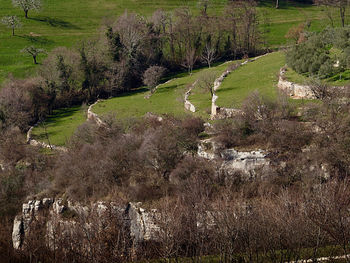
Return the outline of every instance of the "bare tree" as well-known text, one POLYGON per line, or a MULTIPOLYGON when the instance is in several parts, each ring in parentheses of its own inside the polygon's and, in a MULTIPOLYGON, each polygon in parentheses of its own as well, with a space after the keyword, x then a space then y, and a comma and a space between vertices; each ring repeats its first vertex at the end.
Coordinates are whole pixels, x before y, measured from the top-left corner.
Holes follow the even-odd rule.
POLYGON ((315 3, 318 5, 325 5, 323 6, 329 7, 338 8, 342 25, 342 27, 345 27, 345 25, 346 11, 350 3, 350 1, 348 0, 315 0, 315 3))
POLYGON ((214 88, 214 83, 217 77, 218 73, 215 71, 204 71, 199 77, 197 81, 197 84, 199 88, 205 91, 210 93, 212 99, 215 91, 214 88))
POLYGON ((16 28, 20 28, 22 25, 20 21, 17 17, 18 16, 6 16, 2 18, 1 23, 7 26, 7 27, 12 29, 12 36, 16 35, 15 34, 15 30, 16 28))
POLYGON ((178 200, 170 200, 167 196, 161 203, 157 212, 153 214, 153 219, 158 227, 159 228, 156 232, 156 238, 160 245, 157 248, 159 254, 166 262, 170 262, 172 258, 177 258, 180 254, 181 244, 184 240, 183 231, 182 218, 185 216, 181 202, 178 200))
POLYGON ((141 17, 135 14, 130 14, 126 12, 122 16, 121 15, 113 26, 113 31, 118 32, 120 36, 120 40, 126 50, 126 54, 129 58, 133 58, 135 54, 141 47, 141 43, 145 36, 144 33, 146 31, 145 26, 143 22, 141 17))
POLYGON ((177 22, 176 27, 174 30, 176 35, 176 39, 175 37, 177 47, 177 51, 182 60, 181 65, 187 69, 190 74, 192 74, 193 67, 197 60, 199 56, 200 41, 201 37, 201 32, 199 23, 195 19, 192 13, 189 8, 182 8, 175 11, 177 22))
POLYGON ((45 53, 45 50, 40 48, 37 48, 33 46, 28 46, 30 47, 27 47, 21 50, 22 53, 27 53, 33 57, 34 64, 38 64, 37 61, 37 56, 42 53, 45 53))
POLYGON ((41 1, 39 0, 12 0, 12 4, 16 7, 20 7, 24 12, 25 14, 25 18, 28 18, 28 12, 31 10, 39 10, 41 7, 41 1))
POLYGON ((158 66, 151 66, 144 72, 143 77, 143 83, 148 86, 152 94, 153 92, 154 94, 155 89, 164 73, 166 69, 164 67, 158 66))
POLYGON ((192 47, 188 47, 186 50, 183 61, 182 66, 183 66, 188 69, 188 73, 191 74, 192 74, 193 68, 194 65, 197 60, 198 57, 196 53, 197 53, 197 51, 196 49, 192 47))
POLYGON ((226 22, 225 24, 226 30, 229 34, 229 38, 227 40, 227 49, 231 51, 234 57, 238 55, 247 55, 250 53, 255 53, 258 44, 260 36, 258 26, 259 21, 256 6, 257 5, 255 1, 251 0, 245 1, 240 0, 236 1, 232 1, 226 6, 225 11, 226 22))
POLYGON ((304 39, 305 41, 305 23, 300 23, 299 25, 293 26, 290 28, 285 36, 285 38, 294 40, 295 44, 303 42, 304 39))
POLYGON ((202 52, 201 59, 206 62, 209 68, 211 67, 211 63, 215 60, 216 56, 216 50, 215 46, 212 45, 211 41, 207 41, 206 45, 204 47, 202 52))
POLYGON ((328 98, 331 98, 331 94, 329 85, 319 79, 312 79, 314 80, 310 80, 308 84, 312 92, 317 99, 324 100, 328 98))
POLYGON ((332 239, 336 242, 336 244, 341 246, 346 257, 346 262, 350 262, 350 258, 348 256, 349 252, 348 241, 350 238, 350 213, 349 209, 350 203, 350 185, 348 180, 340 181, 335 180, 326 184, 318 186, 313 193, 308 196, 307 209, 308 217, 323 231, 332 239))

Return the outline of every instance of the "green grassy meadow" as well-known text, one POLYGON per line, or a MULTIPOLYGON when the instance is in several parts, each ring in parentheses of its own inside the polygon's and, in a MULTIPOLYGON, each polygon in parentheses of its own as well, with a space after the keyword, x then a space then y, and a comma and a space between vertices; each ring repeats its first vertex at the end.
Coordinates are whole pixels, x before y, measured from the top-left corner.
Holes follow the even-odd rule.
MULTIPOLYGON (((21 19, 23 27, 16 30, 16 35, 12 37, 10 30, 3 25, 0 25, 0 84, 11 73, 16 77, 25 77, 34 73, 37 66, 33 64, 32 58, 19 52, 26 46, 33 45, 49 51, 58 46, 72 47, 79 41, 97 34, 98 30, 105 19, 113 18, 127 10, 135 12, 148 16, 158 9, 171 10, 184 5, 189 6, 194 12, 198 12, 198 0, 98 0, 94 1, 72 0, 42 0, 43 6, 41 12, 29 11, 29 19, 25 19, 23 11, 12 6, 11 0, 0 0, 0 17, 8 15, 17 15, 21 19)), ((261 2, 258 8, 262 30, 267 32, 264 39, 268 46, 284 45, 286 41, 284 36, 290 27, 307 20, 312 20, 311 30, 317 31, 326 26, 328 22, 322 8, 310 5, 297 4, 290 1, 281 1, 281 9, 275 10, 273 0, 266 0, 261 2)), ((216 13, 221 11, 228 0, 214 0, 209 12, 216 13)), ((40 56, 39 63, 44 58, 40 56)))
POLYGON ((234 108, 239 108, 244 99, 253 92, 256 91, 265 96, 273 98, 277 93, 276 85, 278 81, 278 73, 280 69, 285 63, 284 53, 280 52, 275 52, 261 58, 253 62, 251 62, 239 68, 227 76, 220 87, 217 92, 218 97, 217 104, 218 106, 234 108))
POLYGON ((86 121, 86 108, 81 106, 75 106, 75 107, 59 109, 54 111, 54 114, 50 116, 46 119, 44 124, 41 124, 34 128, 32 134, 33 138, 42 141, 46 143, 50 143, 54 145, 61 146, 65 145, 67 141, 71 138, 77 128, 86 121), (48 142, 47 136, 50 140, 48 142))

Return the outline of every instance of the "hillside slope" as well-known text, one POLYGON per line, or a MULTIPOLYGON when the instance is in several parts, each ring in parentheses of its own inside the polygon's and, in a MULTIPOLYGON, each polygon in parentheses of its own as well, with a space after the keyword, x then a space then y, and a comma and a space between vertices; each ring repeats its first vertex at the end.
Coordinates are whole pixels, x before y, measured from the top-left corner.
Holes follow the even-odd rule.
MULTIPOLYGON (((101 0, 97 1, 67 0, 56 1, 52 0, 43 0, 43 9, 39 12, 29 12, 29 19, 24 19, 24 12, 13 7, 10 0, 0 0, 0 17, 8 15, 16 15, 21 19, 23 27, 16 30, 16 35, 12 38, 10 30, 3 25, 0 25, 0 84, 10 72, 17 77, 24 77, 33 73, 36 67, 32 62, 32 58, 20 52, 25 46, 34 45, 49 51, 58 46, 72 46, 84 39, 95 35, 104 20, 113 18, 126 10, 139 13, 143 15, 148 16, 158 9, 171 10, 187 4, 194 12, 198 12, 198 0, 164 0, 160 1, 150 0, 101 0)), ((309 5, 297 4, 291 1, 281 1, 280 9, 274 9, 274 0, 262 1, 258 8, 262 32, 266 32, 263 38, 265 45, 272 46, 282 45, 286 43, 284 36, 290 27, 306 20, 312 21, 311 30, 317 30, 329 24, 321 8, 309 5)), ((214 0, 209 12, 214 13, 221 12, 225 6, 226 0, 214 0)), ((44 58, 40 56, 39 63, 44 58)))

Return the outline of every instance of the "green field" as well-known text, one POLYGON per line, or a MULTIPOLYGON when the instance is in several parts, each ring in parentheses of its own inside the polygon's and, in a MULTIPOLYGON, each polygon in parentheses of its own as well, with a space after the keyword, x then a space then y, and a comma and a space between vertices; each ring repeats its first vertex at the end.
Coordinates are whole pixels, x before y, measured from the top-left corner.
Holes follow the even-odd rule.
POLYGON ((284 53, 280 52, 275 52, 243 66, 231 73, 223 82, 217 92, 218 97, 217 104, 218 106, 235 108, 239 108, 243 100, 253 92, 257 90, 262 95, 270 97, 274 97, 277 93, 276 85, 278 81, 278 73, 280 69, 285 63, 284 53))
POLYGON ((86 121, 86 107, 77 106, 76 107, 66 108, 54 111, 54 114, 46 119, 45 123, 38 126, 33 129, 32 136, 36 139, 48 143, 59 146, 64 146, 74 133, 78 126, 82 124, 86 121))
MULTIPOLYGON (((0 17, 7 15, 16 15, 21 18, 23 27, 16 31, 16 36, 12 37, 10 30, 0 24, 0 84, 10 72, 16 77, 23 77, 33 74, 37 66, 33 65, 32 59, 19 51, 27 46, 32 45, 43 48, 49 51, 58 46, 73 46, 80 41, 96 34, 104 19, 113 18, 127 10, 134 11, 147 16, 159 9, 171 10, 184 5, 191 7, 194 11, 198 13, 198 0, 99 0, 93 1, 71 0, 42 0, 44 6, 40 12, 29 12, 29 19, 25 19, 23 11, 12 7, 11 0, 0 0, 0 17)), ((286 43, 284 36, 290 27, 306 20, 312 20, 311 30, 319 30, 327 25, 328 21, 321 8, 309 5, 296 4, 291 1, 281 1, 281 8, 277 10, 273 7, 275 1, 271 0, 261 1, 258 9, 261 22, 261 28, 267 31, 265 42, 270 46, 282 45, 286 43), (267 22, 271 26, 266 26, 267 22)), ((214 0, 210 12, 214 13, 221 12, 227 0, 214 0)), ((44 58, 39 57, 39 63, 44 58)))

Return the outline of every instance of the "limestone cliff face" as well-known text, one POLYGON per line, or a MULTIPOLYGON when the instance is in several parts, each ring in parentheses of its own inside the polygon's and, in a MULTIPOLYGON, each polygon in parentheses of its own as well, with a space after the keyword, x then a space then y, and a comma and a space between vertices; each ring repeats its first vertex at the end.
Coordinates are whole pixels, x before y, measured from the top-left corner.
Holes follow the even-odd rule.
POLYGON ((246 152, 233 149, 220 150, 218 144, 211 139, 208 139, 201 142, 198 147, 198 155, 203 158, 211 160, 218 159, 222 160, 222 164, 220 170, 227 174, 227 175, 231 175, 238 171, 246 175, 250 175, 254 174, 254 170, 256 169, 268 167, 270 163, 266 153, 262 150, 258 150, 246 152))
MULTIPOLYGON (((41 200, 31 200, 23 204, 21 214, 17 215, 14 221, 12 237, 13 247, 20 250, 26 246, 26 241, 36 228, 39 225, 43 231, 46 244, 52 249, 56 248, 55 242, 57 242, 57 233, 61 236, 69 237, 80 236, 76 233, 84 233, 87 243, 90 236, 96 235, 96 232, 105 231, 113 224, 113 228, 117 225, 130 242, 130 246, 134 246, 142 242, 152 240, 157 236, 153 233, 158 230, 154 220, 155 210, 147 211, 141 207, 141 203, 130 203, 126 205, 122 205, 112 202, 97 202, 88 206, 77 203, 73 203, 62 199, 45 198, 41 200)), ((88 242, 84 249, 88 249, 88 242)))

